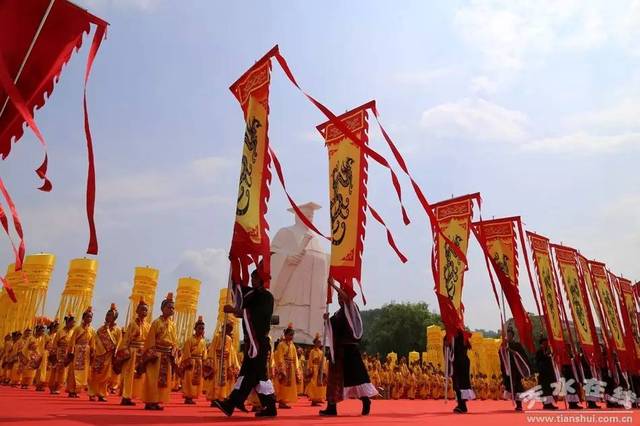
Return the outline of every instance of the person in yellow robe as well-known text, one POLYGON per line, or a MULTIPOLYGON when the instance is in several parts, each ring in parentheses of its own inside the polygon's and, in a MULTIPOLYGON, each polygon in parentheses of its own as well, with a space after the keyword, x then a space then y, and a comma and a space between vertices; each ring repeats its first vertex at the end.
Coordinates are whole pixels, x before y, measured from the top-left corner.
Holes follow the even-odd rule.
POLYGON ((4 342, 1 350, 0 357, 0 364, 1 369, 0 374, 0 382, 4 385, 9 384, 10 380, 10 369, 8 366, 9 355, 11 351, 12 347, 12 337, 10 332, 4 338, 4 342))
POLYGON ((305 388, 304 383, 305 382, 304 377, 304 372, 306 369, 307 361, 302 347, 297 347, 298 366, 296 371, 296 375, 300 380, 297 381, 297 390, 298 396, 304 395, 305 388))
POLYGON ((223 349, 221 339, 223 332, 217 334, 212 341, 207 352, 207 360, 208 370, 211 379, 208 383, 207 393, 207 398, 211 403, 211 407, 215 407, 214 400, 225 400, 230 394, 236 381, 240 366, 236 349, 233 345, 233 338, 234 326, 233 322, 228 321, 224 330, 224 347, 223 349), (222 362, 222 373, 221 370, 221 360, 222 362))
POLYGON ((37 381, 40 381, 40 387, 37 384, 36 391, 45 391, 46 386, 50 383, 51 375, 53 368, 52 362, 50 360, 55 352, 53 348, 53 341, 59 326, 59 320, 55 319, 47 325, 47 333, 44 337, 44 346, 45 350, 44 354, 45 358, 43 359, 44 367, 42 363, 37 376, 37 381))
POLYGON ((408 374, 406 377, 407 383, 408 381, 406 396, 408 399, 413 400, 416 398, 417 390, 417 378, 413 368, 411 369, 410 369, 408 374))
POLYGON ((80 393, 87 388, 91 369, 91 362, 95 353, 95 341, 96 333, 94 329, 91 325, 93 318, 93 310, 91 306, 84 311, 81 324, 75 327, 70 339, 69 346, 68 358, 72 360, 71 367, 68 372, 67 383, 68 398, 78 398, 80 393))
POLYGON ((113 302, 105 316, 105 323, 95 332, 95 342, 94 346, 95 354, 91 363, 91 376, 89 379, 89 397, 91 401, 96 399, 100 402, 107 402, 106 397, 108 393, 108 386, 111 380, 113 373, 112 365, 114 356, 122 338, 122 329, 115 324, 118 317, 118 311, 116 306, 113 302))
POLYGON ((44 351, 44 331, 45 327, 42 323, 38 323, 35 328, 35 333, 31 336, 29 338, 23 349, 22 355, 23 363, 23 369, 21 385, 22 389, 26 389, 34 383, 38 369, 43 361, 44 351))
POLYGON ((10 372, 10 385, 13 387, 19 387, 21 382, 22 368, 22 356, 21 354, 25 344, 25 340, 23 338, 23 333, 20 331, 16 331, 12 333, 12 346, 10 352, 9 358, 9 362, 11 367, 10 372))
POLYGON ((163 406, 159 404, 169 402, 172 383, 172 375, 174 368, 178 342, 175 324, 172 319, 175 311, 173 293, 169 293, 161 304, 162 315, 152 322, 143 349, 143 358, 146 374, 144 385, 144 396, 145 410, 162 410, 163 406))
POLYGON ((203 362, 207 354, 207 346, 204 338, 205 326, 202 316, 200 316, 194 326, 194 335, 186 339, 182 351, 182 360, 181 365, 184 372, 182 379, 182 390, 185 404, 193 405, 202 392, 204 379, 203 376, 203 362))
POLYGON ((71 360, 67 356, 69 345, 75 326, 75 318, 70 312, 64 319, 65 326, 55 333, 51 346, 50 362, 52 367, 49 384, 50 394, 59 394, 61 386, 66 383, 68 372, 68 366, 71 360))
POLYGON ((280 409, 288 409, 292 407, 289 404, 297 402, 298 398, 297 387, 297 382, 301 378, 297 377, 298 363, 297 351, 293 341, 294 331, 291 323, 284 331, 284 339, 279 342, 274 355, 277 373, 276 390, 276 395, 280 409))
POLYGON ((313 342, 315 347, 309 352, 309 356, 307 364, 307 371, 306 375, 309 381, 306 392, 312 406, 317 406, 324 402, 326 395, 326 389, 328 373, 328 361, 324 354, 322 343, 319 334, 316 335, 313 342))
POLYGON ((143 347, 149 332, 150 324, 146 319, 148 314, 149 307, 142 296, 136 306, 136 318, 128 324, 118 347, 116 354, 116 368, 121 369, 122 383, 122 397, 120 405, 125 406, 134 406, 133 398, 141 398, 145 374, 139 366, 142 356, 143 347))

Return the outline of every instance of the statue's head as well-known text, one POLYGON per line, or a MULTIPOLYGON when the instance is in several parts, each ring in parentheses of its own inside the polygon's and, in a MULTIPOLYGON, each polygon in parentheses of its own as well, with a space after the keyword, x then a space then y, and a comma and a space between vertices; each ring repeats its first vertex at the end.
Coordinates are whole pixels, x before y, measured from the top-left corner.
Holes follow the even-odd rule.
MULTIPOLYGON (((321 208, 321 206, 312 202, 311 202, 300 205, 297 206, 300 212, 311 222, 313 222, 314 214, 315 211, 321 208)), ((298 213, 292 208, 286 209, 295 215, 295 224, 304 224, 298 216, 298 213)))

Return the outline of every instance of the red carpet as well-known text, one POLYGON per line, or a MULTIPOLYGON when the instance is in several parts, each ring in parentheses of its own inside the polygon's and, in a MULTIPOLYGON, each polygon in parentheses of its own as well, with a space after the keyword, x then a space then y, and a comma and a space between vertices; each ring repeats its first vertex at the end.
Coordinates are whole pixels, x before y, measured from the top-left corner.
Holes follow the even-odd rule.
POLYGON ((582 411, 578 413, 532 411, 524 413, 514 413, 509 401, 473 401, 469 403, 470 413, 465 415, 452 414, 454 403, 450 401, 445 405, 444 401, 374 400, 372 406, 372 414, 368 417, 359 416, 360 402, 352 400, 341 403, 339 407, 341 416, 334 418, 321 418, 317 415, 318 407, 310 407, 306 399, 301 399, 291 410, 280 410, 277 419, 255 419, 252 414, 239 413, 230 418, 225 417, 215 409, 209 407, 205 400, 200 400, 196 406, 184 406, 179 395, 175 393, 172 403, 168 404, 163 412, 144 411, 141 407, 122 407, 118 405, 119 399, 111 396, 108 403, 89 402, 84 395, 81 399, 69 399, 65 396, 4 387, 0 387, 0 424, 33 425, 129 425, 145 424, 168 425, 230 423, 240 425, 262 422, 293 425, 304 424, 345 425, 369 424, 383 425, 392 424, 415 425, 466 425, 481 426, 572 423, 577 424, 618 423, 629 424, 639 421, 638 411, 618 410, 582 411), (582 422, 573 418, 562 421, 562 416, 583 415, 582 422), (561 417, 557 419, 544 418, 549 415, 561 417))

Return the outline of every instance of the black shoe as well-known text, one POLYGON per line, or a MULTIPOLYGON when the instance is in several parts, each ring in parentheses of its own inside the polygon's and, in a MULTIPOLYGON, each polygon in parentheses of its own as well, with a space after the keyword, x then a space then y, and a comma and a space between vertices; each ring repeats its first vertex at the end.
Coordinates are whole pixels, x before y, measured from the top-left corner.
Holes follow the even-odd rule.
POLYGON ((516 403, 515 411, 519 412, 523 411, 522 404, 523 403, 519 400, 517 400, 516 403))
POLYGON ((587 408, 590 409, 601 409, 601 407, 597 405, 595 401, 587 401, 587 408))
POLYGON ((569 405, 569 409, 580 410, 584 408, 578 404, 580 403, 574 402, 570 402, 569 405))
POLYGON ((557 410, 558 408, 558 407, 551 403, 547 403, 549 404, 544 404, 543 407, 544 410, 557 410))
POLYGON ((275 405, 270 406, 272 407, 267 407, 255 413, 256 418, 257 417, 276 417, 277 415, 277 411, 275 405))
POLYGON ((107 402, 107 399, 106 398, 102 396, 98 396, 97 401, 100 402, 107 402))
POLYGON ((232 401, 228 399, 224 399, 226 400, 217 400, 213 401, 213 402, 217 408, 221 410, 226 416, 231 416, 233 413, 234 409, 234 405, 232 401))
POLYGON ((454 413, 459 414, 464 414, 466 411, 463 410, 461 406, 456 406, 453 410, 454 413))
POLYGON ((194 405, 196 404, 193 400, 192 398, 185 398, 184 403, 185 404, 190 405, 194 405))
POLYGON ((367 397, 362 397, 364 398, 360 398, 362 402, 362 410, 361 414, 364 416, 365 416, 369 415, 370 411, 371 404, 371 400, 367 397))
POLYGON ((135 406, 136 404, 131 399, 127 398, 122 398, 120 405, 123 406, 135 406))
POLYGON ((334 404, 328 403, 326 409, 324 410, 320 410, 319 413, 320 416, 337 416, 337 408, 336 404, 334 404))

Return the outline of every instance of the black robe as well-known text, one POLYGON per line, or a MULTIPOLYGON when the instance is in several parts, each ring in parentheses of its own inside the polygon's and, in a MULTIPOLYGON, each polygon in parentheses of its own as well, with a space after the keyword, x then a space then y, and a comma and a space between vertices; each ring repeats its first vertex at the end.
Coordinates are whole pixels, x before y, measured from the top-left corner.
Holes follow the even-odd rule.
POLYGON ((358 346, 360 339, 355 337, 348 320, 343 306, 330 318, 332 339, 333 357, 330 357, 329 370, 327 385, 327 401, 334 404, 343 400, 346 388, 352 388, 368 384, 374 389, 370 383, 370 379, 364 363, 358 346))
POLYGON ((505 354, 505 349, 504 347, 499 350, 501 354, 500 359, 501 370, 502 374, 504 387, 507 392, 512 392, 511 385, 511 381, 513 381, 513 392, 519 394, 525 391, 525 390, 522 384, 522 379, 530 375, 530 367, 528 361, 528 356, 526 351, 522 345, 518 342, 513 341, 508 344, 508 358, 505 354), (511 369, 512 377, 510 378, 507 372, 509 360, 511 369))
POLYGON ((463 333, 458 333, 454 339, 453 352, 453 365, 452 363, 453 370, 452 375, 453 387, 456 392, 471 389, 470 372, 470 361, 467 353, 468 347, 465 343, 463 333))
POLYGON ((552 354, 551 353, 540 348, 536 353, 535 357, 536 367, 538 374, 538 383, 542 389, 542 397, 552 396, 553 391, 552 388, 552 383, 556 382, 555 370, 553 364, 552 354))

